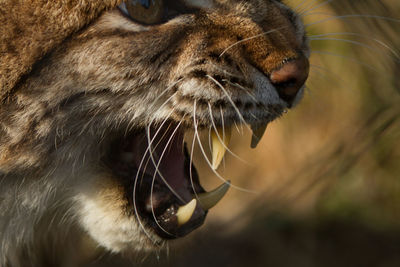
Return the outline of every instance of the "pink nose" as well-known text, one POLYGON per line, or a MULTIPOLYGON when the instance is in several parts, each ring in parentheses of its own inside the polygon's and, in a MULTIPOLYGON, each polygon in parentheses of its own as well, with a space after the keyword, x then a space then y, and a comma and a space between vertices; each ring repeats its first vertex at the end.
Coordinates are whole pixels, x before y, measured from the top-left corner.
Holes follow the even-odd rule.
POLYGON ((287 102, 289 107, 291 107, 295 98, 300 90, 303 86, 305 82, 308 77, 309 71, 309 63, 307 58, 301 55, 299 58, 287 61, 280 68, 273 71, 270 75, 270 80, 277 90, 280 98, 287 102))

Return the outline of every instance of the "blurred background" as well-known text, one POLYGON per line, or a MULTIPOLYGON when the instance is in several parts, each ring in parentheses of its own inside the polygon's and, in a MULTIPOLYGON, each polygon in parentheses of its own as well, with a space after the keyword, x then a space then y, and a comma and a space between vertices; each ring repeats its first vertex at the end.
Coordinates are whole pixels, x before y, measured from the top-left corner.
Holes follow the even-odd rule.
MULTIPOLYGON (((209 212, 205 225, 185 239, 173 243, 167 251, 144 256, 135 263, 141 266, 347 266, 400 266, 400 34, 400 0, 367 0, 357 1, 343 0, 313 1, 292 0, 285 2, 302 14, 312 47, 310 76, 303 101, 281 119, 270 124, 262 141, 254 151, 249 147, 251 136, 246 128, 232 137, 231 148, 242 160, 228 154, 220 171, 221 175, 243 190, 233 188, 219 205, 209 212)), ((219 178, 212 174, 197 148, 196 165, 206 189, 211 189, 220 184, 219 178)), ((107 254, 102 260, 121 266, 128 263, 107 254)))

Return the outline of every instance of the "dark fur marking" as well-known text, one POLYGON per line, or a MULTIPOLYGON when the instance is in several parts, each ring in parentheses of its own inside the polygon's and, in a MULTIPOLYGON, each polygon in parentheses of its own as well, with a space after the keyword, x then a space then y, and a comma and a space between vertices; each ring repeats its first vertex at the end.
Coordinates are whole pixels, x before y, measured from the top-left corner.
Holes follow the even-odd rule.
POLYGON ((208 56, 218 62, 221 62, 221 58, 220 58, 218 53, 214 52, 210 52, 208 55, 208 56))
POLYGON ((219 83, 223 86, 227 85, 226 84, 226 81, 224 77, 220 75, 216 74, 218 75, 213 75, 212 77, 219 83))
POLYGON ((229 65, 233 65, 233 63, 234 65, 233 60, 229 55, 225 54, 224 54, 223 58, 225 62, 229 65))
POLYGON ((207 59, 203 58, 205 59, 201 59, 194 62, 193 65, 194 66, 202 65, 206 63, 207 61, 207 59))
POLYGON ((202 79, 206 78, 207 72, 203 70, 195 70, 191 72, 190 72, 188 76, 191 77, 196 78, 200 78, 198 79, 204 78, 202 79))

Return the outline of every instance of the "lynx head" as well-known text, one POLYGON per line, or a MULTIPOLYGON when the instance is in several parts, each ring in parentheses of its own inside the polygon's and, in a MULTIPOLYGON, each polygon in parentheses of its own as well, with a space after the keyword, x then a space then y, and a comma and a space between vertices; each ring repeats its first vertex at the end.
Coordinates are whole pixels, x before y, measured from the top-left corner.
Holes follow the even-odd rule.
MULTIPOLYGON (((75 14, 80 6, 67 7, 72 15, 67 19, 59 12, 63 7, 46 6, 51 19, 31 17, 54 29, 55 25, 64 24, 56 30, 65 34, 52 39, 43 46, 43 53, 26 55, 36 60, 34 64, 26 63, 17 79, 2 83, 8 90, 0 109, 0 171, 4 173, 4 179, 24 180, 23 186, 15 186, 20 193, 34 195, 36 200, 31 202, 31 213, 40 216, 52 210, 52 201, 62 202, 68 215, 60 214, 77 222, 98 243, 113 251, 134 250, 157 247, 167 239, 184 236, 202 224, 209 209, 219 201, 229 187, 229 182, 207 194, 202 187, 191 159, 191 143, 186 147, 184 140, 185 131, 194 132, 194 141, 204 148, 198 133, 203 129, 211 132, 213 149, 210 167, 216 170, 228 145, 231 126, 235 124, 249 124, 254 134, 251 146, 256 146, 267 124, 281 115, 301 99, 308 74, 308 62, 309 50, 304 30, 298 15, 280 1, 272 0, 151 0, 128 0, 122 3, 112 3, 108 6, 75 14), (81 22, 81 17, 88 18, 88 26, 81 22), (32 183, 42 185, 32 188, 32 183)), ((54 34, 45 30, 36 34, 54 34)))

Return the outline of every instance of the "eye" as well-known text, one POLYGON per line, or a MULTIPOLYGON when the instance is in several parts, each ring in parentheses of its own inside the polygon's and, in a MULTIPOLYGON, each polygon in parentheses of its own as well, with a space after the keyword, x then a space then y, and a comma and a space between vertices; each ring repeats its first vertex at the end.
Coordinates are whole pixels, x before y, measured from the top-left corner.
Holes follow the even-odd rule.
POLYGON ((194 13, 199 9, 187 7, 183 1, 179 0, 125 0, 121 5, 120 3, 119 9, 128 17, 134 21, 142 24, 149 25, 160 24, 180 15, 194 13))
POLYGON ((149 25, 159 23, 163 20, 165 13, 164 0, 127 0, 120 5, 120 8, 125 15, 129 16, 131 19, 140 23, 149 25))

